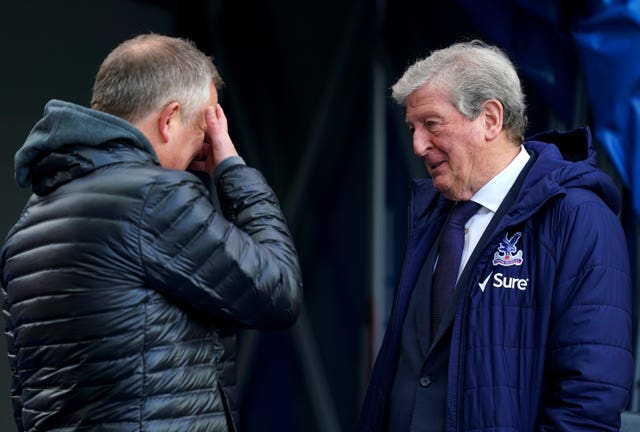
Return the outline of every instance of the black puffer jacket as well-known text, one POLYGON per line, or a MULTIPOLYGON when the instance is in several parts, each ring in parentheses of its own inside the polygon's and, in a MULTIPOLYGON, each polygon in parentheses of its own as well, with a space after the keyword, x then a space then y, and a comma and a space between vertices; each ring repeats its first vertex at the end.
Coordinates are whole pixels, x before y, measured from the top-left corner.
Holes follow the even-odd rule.
POLYGON ((119 118, 61 101, 51 101, 21 150, 16 154, 16 177, 20 185, 33 185, 34 192, 22 215, 8 235, 1 255, 0 268, 5 296, 4 311, 10 363, 13 374, 12 398, 19 431, 225 431, 235 429, 235 405, 234 328, 274 328, 288 326, 296 319, 301 303, 301 276, 294 246, 275 195, 261 175, 238 160, 224 161, 224 171, 216 173, 218 197, 223 214, 212 205, 208 191, 192 173, 162 169, 148 141, 136 128, 119 118))

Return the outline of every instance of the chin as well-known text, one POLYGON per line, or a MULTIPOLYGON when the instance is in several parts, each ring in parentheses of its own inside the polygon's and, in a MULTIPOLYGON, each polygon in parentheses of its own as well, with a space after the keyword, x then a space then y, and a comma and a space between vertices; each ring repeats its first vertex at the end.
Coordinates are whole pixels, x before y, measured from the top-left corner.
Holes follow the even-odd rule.
POLYGON ((433 185, 436 190, 442 194, 446 196, 448 196, 451 192, 451 190, 450 185, 444 184, 442 182, 438 182, 437 179, 432 179, 433 185))
POLYGON ((450 189, 443 187, 439 187, 436 185, 434 185, 435 189, 439 192, 447 199, 451 201, 459 201, 463 199, 460 196, 450 189))

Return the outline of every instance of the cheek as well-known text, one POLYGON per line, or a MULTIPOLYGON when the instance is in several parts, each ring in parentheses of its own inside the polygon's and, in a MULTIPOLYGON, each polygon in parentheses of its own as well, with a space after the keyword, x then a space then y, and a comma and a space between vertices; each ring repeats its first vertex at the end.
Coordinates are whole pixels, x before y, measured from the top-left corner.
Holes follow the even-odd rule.
POLYGON ((190 140, 193 147, 197 147, 198 149, 201 147, 204 140, 205 135, 203 131, 201 130, 196 130, 198 131, 194 131, 191 135, 191 139, 190 140))
POLYGON ((467 171, 473 167, 474 161, 477 157, 474 147, 469 135, 458 135, 451 140, 453 146, 449 150, 449 157, 455 167, 462 172, 467 171))

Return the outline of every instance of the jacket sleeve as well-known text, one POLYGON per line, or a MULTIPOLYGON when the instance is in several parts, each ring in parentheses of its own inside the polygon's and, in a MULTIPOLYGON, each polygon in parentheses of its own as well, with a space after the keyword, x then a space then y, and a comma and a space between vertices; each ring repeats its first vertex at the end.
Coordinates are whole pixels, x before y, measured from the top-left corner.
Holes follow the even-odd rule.
POLYGON ((0 293, 2 294, 3 302, 3 309, 2 309, 5 326, 5 332, 9 364, 11 375, 11 383, 10 394, 13 411, 13 415, 17 426, 17 431, 20 432, 24 431, 22 423, 22 387, 17 372, 16 357, 13 326, 11 316, 8 309, 8 298, 1 283, 0 286, 0 293))
POLYGON ((619 431, 620 417, 629 400, 633 376, 631 297, 632 291, 625 237, 616 216, 598 199, 583 195, 576 205, 555 214, 551 223, 555 228, 551 249, 556 251, 557 272, 551 306, 551 323, 546 364, 545 384, 547 397, 542 400, 540 431, 600 430, 605 431, 619 431))
POLYGON ((157 181, 150 190, 141 216, 140 247, 141 258, 152 287, 174 302, 206 319, 215 320, 223 319, 234 324, 250 328, 278 328, 293 324, 299 312, 302 299, 301 273, 294 245, 276 196, 259 172, 242 164, 235 164, 217 178, 218 199, 224 215, 213 206, 206 191, 193 176, 176 174, 170 171, 157 181))

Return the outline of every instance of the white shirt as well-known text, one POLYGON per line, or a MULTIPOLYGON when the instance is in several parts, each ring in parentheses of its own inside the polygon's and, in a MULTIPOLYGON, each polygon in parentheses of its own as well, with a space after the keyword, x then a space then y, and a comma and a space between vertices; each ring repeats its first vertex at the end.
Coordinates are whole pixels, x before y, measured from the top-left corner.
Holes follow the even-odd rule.
POLYGON ((522 145, 521 150, 513 161, 472 196, 471 200, 483 206, 465 223, 465 240, 458 277, 460 276, 470 256, 475 248, 488 225, 522 170, 531 157, 522 145))

